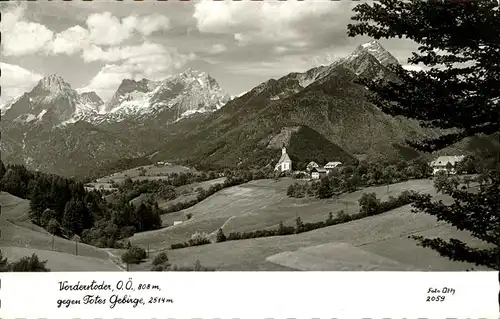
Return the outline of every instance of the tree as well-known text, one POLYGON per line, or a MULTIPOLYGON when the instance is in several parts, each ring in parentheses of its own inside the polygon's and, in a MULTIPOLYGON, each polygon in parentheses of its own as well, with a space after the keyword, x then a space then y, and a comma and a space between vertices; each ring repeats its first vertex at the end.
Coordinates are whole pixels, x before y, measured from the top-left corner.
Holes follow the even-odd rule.
MULTIPOLYGON (((408 59, 409 64, 420 64, 428 69, 424 71, 409 71, 398 65, 391 67, 398 80, 390 81, 381 79, 373 81, 361 80, 371 91, 370 100, 384 112, 394 116, 398 115, 417 120, 423 126, 443 130, 441 136, 407 142, 416 149, 429 152, 445 148, 467 137, 473 137, 479 134, 498 134, 500 125, 500 88, 499 84, 500 70, 500 8, 497 0, 466 1, 414 0, 405 1, 381 0, 376 2, 357 5, 354 9, 355 14, 352 18, 356 23, 348 25, 348 36, 367 35, 376 39, 385 38, 407 38, 419 44, 418 52, 408 59)), ((495 171, 488 172, 488 178, 477 193, 455 190, 449 192, 455 202, 448 206, 440 202, 432 202, 430 195, 415 195, 414 212, 422 212, 436 216, 461 230, 467 230, 474 236, 494 246, 490 249, 477 250, 456 239, 445 240, 414 237, 420 245, 434 249, 442 255, 454 260, 461 260, 500 269, 500 233, 498 200, 500 196, 498 160, 495 171)))
POLYGON ((8 272, 9 270, 9 263, 7 258, 2 256, 4 255, 0 249, 0 272, 8 272))
POLYGON ((329 198, 331 197, 333 193, 331 188, 329 180, 327 176, 326 176, 321 179, 320 186, 318 192, 318 197, 322 199, 329 198))
POLYGON ((284 235, 285 233, 285 227, 283 222, 281 221, 280 220, 278 227, 278 235, 284 235))
POLYGON ((498 82, 500 51, 499 41, 500 35, 500 13, 497 0, 466 1, 415 0, 405 1, 382 0, 371 4, 365 3, 356 6, 353 10, 356 14, 351 18, 358 23, 348 25, 348 36, 367 35, 376 39, 385 38, 405 37, 419 44, 418 52, 408 59, 409 64, 421 64, 429 68, 426 72, 409 71, 397 65, 392 68, 401 81, 386 82, 381 80, 365 82, 374 94, 373 102, 385 112, 394 115, 400 115, 417 120, 429 127, 457 130, 436 138, 430 138, 420 143, 409 142, 417 149, 432 151, 446 147, 469 136, 497 133, 500 125, 500 88, 498 82))
MULTIPOLYGON (((2 179, 6 171, 5 165, 4 164, 2 160, 0 160, 0 180, 2 179)), ((1 184, 0 186, 1 187, 1 184)), ((0 189, 1 191, 1 188, 0 189)))
POLYGON ((41 215, 40 225, 43 227, 47 227, 49 223, 52 220, 56 220, 57 222, 57 218, 58 216, 56 211, 48 208, 46 209, 45 209, 41 215))
POLYGON ((37 181, 33 180, 28 184, 31 189, 30 194, 31 199, 30 202, 30 210, 29 214, 31 221, 37 225, 44 226, 42 222, 42 213, 47 207, 46 197, 42 187, 37 181))
POLYGON ((65 207, 62 222, 62 226, 67 230, 69 237, 73 234, 80 235, 83 230, 92 227, 91 217, 90 214, 81 200, 71 199, 66 205, 65 207))
POLYGON ((161 252, 160 254, 156 255, 152 262, 153 265, 158 265, 163 264, 169 261, 168 257, 166 253, 167 252, 161 252))
POLYGON ((363 193, 359 200, 358 200, 361 212, 363 215, 368 216, 374 215, 378 213, 380 205, 380 200, 377 198, 375 193, 363 193))
POLYGON ((54 235, 59 236, 61 232, 61 227, 59 222, 55 219, 51 219, 47 224, 47 228, 46 228, 48 232, 54 235))
POLYGON ((333 224, 334 219, 333 214, 333 212, 330 212, 329 211, 328 216, 326 220, 326 224, 329 225, 333 224))
POLYGON ((432 169, 428 162, 421 158, 418 158, 413 161, 411 165, 413 168, 415 172, 415 178, 428 178, 432 173, 432 169))
POLYGON ((393 183, 394 175, 394 170, 392 166, 388 166, 384 168, 382 172, 383 177, 383 180, 387 187, 387 192, 389 192, 389 188, 391 183, 393 183))
POLYGON ((458 174, 464 174, 462 173, 469 174, 473 174, 477 172, 476 167, 476 161, 474 157, 472 156, 466 156, 464 159, 456 164, 456 170, 458 174))
POLYGON ((416 211, 424 211, 432 215, 436 216, 438 220, 444 220, 460 230, 468 230, 475 237, 489 244, 492 248, 485 248, 481 249, 469 247, 466 243, 454 238, 447 241, 440 238, 430 239, 419 236, 412 236, 424 247, 429 247, 452 260, 471 262, 477 265, 484 265, 494 269, 499 269, 498 261, 500 230, 500 202, 498 199, 500 184, 500 174, 494 172, 489 177, 489 181, 480 186, 477 195, 466 190, 453 189, 444 191, 455 199, 455 204, 447 206, 441 202, 431 202, 431 196, 427 194, 416 196, 416 201, 414 205, 416 211))
POLYGON ((437 193, 441 192, 446 186, 448 182, 448 175, 443 171, 438 171, 435 176, 434 181, 434 188, 435 188, 437 193))
POLYGON ((171 264, 170 265, 168 257, 166 253, 167 252, 161 252, 160 254, 156 255, 157 256, 153 259, 152 264, 153 266, 151 270, 154 271, 164 271, 170 268, 171 264))
POLYGON ((141 263, 145 258, 146 260, 146 251, 143 249, 139 247, 135 246, 131 246, 121 257, 122 261, 128 265, 131 264, 137 264, 141 263))
POLYGON ((357 189, 361 184, 361 178, 357 172, 354 172, 354 173, 351 177, 347 179, 345 184, 347 192, 353 192, 357 190, 357 189))
POLYGON ((216 242, 225 242, 227 238, 226 237, 222 230, 223 229, 219 229, 216 236, 216 242))
POLYGON ((2 190, 11 194, 22 198, 26 198, 26 184, 23 180, 17 167, 11 167, 9 166, 3 177, 1 182, 2 186, 2 190))
POLYGON ((296 233, 300 233, 304 231, 304 225, 302 220, 301 217, 297 217, 296 220, 296 233))

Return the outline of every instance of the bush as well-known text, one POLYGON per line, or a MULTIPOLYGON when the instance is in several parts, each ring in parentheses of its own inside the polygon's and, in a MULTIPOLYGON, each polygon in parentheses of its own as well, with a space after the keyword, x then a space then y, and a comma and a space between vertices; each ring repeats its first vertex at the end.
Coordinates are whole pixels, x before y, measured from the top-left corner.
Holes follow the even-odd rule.
POLYGON ((179 243, 175 244, 171 244, 171 249, 180 249, 184 248, 189 247, 189 244, 185 243, 179 243))
POLYGON ((29 257, 23 257, 18 261, 10 263, 9 270, 13 272, 48 272, 50 271, 46 266, 47 261, 40 261, 37 255, 33 254, 29 257))
POLYGON ((225 235, 222 230, 223 229, 219 229, 217 233, 216 240, 216 242, 225 242, 227 239, 225 235))
POLYGON ((295 228, 296 233, 300 233, 304 231, 304 225, 301 218, 299 217, 297 217, 296 220, 296 230, 295 228))
POLYGON ((210 244, 211 243, 209 239, 208 238, 208 234, 199 232, 195 232, 191 237, 189 241, 188 240, 189 246, 197 246, 201 245, 210 244))
POLYGON ((361 197, 358 201, 361 209, 361 211, 360 211, 363 215, 368 216, 376 215, 378 212, 380 204, 380 200, 377 198, 375 193, 363 193, 361 197))
POLYGON ((440 172, 437 172, 434 178, 434 188, 436 189, 437 193, 441 192, 445 187, 448 181, 448 177, 446 172, 442 171, 438 171, 440 172))
POLYGON ((334 221, 333 214, 334 213, 330 212, 329 211, 328 216, 325 222, 326 225, 332 225, 334 221))
POLYGON ((182 267, 174 265, 168 270, 175 271, 215 271, 215 269, 213 268, 203 266, 199 260, 196 260, 195 265, 194 263, 193 267, 182 267))
POLYGON ((61 234, 61 227, 59 222, 55 219, 51 219, 47 225, 47 231, 53 235, 58 236, 61 234))
POLYGON ((335 221, 338 225, 338 223, 343 223, 351 221, 353 218, 352 219, 351 215, 347 214, 342 210, 338 212, 335 221))
POLYGON ((131 246, 122 256, 121 258, 124 263, 129 264, 138 264, 142 262, 146 257, 146 251, 143 249, 139 247, 135 246, 131 246))
POLYGON ((171 265, 169 262, 166 252, 161 252, 160 254, 156 255, 152 262, 152 263, 153 266, 151 270, 154 271, 164 271, 169 269, 171 265))
POLYGON ((156 255, 152 262, 153 265, 159 265, 167 263, 169 261, 166 252, 161 252, 160 254, 156 255))

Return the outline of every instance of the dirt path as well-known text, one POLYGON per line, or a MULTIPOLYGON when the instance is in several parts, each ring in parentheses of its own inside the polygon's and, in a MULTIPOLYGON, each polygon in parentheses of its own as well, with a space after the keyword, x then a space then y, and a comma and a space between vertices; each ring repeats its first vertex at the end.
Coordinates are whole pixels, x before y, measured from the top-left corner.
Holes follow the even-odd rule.
POLYGON ((123 264, 120 259, 121 259, 120 256, 118 256, 109 251, 104 249, 104 251, 108 254, 109 258, 110 261, 118 268, 122 271, 127 271, 126 269, 126 265, 123 264))

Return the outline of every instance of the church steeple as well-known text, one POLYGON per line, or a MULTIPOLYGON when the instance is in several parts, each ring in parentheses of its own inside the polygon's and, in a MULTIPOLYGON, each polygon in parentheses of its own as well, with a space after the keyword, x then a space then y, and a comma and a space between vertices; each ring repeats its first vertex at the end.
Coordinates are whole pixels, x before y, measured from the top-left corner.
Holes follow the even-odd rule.
POLYGON ((283 144, 282 150, 282 154, 286 154, 286 148, 283 144))

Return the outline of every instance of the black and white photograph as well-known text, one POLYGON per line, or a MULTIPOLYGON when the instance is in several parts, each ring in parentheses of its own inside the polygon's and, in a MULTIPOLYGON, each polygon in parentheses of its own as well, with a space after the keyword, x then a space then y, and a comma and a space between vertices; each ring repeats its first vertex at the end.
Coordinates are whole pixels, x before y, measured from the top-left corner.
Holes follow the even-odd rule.
POLYGON ((163 271, 488 271, 500 270, 500 12, 498 0, 262 1, 50 1, 2 1, 1 9, 0 272, 163 271))

